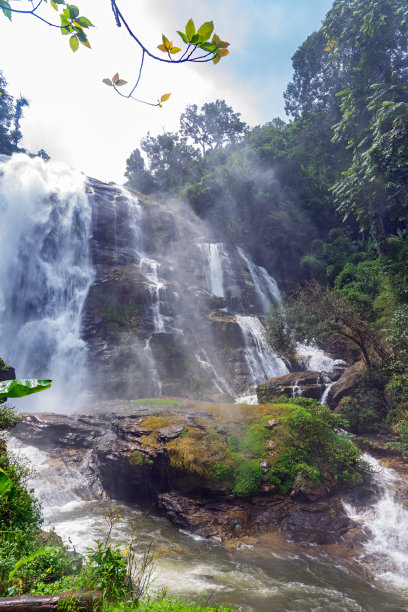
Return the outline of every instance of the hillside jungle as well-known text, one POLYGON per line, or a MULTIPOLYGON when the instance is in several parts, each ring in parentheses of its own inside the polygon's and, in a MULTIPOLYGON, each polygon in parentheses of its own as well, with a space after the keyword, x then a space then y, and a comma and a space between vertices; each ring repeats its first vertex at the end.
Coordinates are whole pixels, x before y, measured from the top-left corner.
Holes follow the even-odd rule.
MULTIPOLYGON (((223 100, 186 108, 181 114, 179 132, 146 137, 132 150, 126 163, 126 187, 165 202, 175 198, 187 201, 198 216, 211 225, 218 240, 244 246, 255 262, 275 274, 284 293, 284 306, 271 309, 267 318, 268 336, 275 350, 291 359, 298 341, 312 340, 337 355, 349 355, 362 365, 349 392, 336 407, 342 426, 355 434, 384 435, 390 448, 408 460, 408 10, 404 0, 335 0, 319 31, 312 33, 293 55, 293 77, 284 94, 288 121, 276 118, 263 125, 249 128, 223 100)), ((24 485, 31 469, 15 459, 6 449, 6 433, 20 419, 8 404, 0 409, 1 444, 0 449, 0 593, 2 597, 27 593, 44 595, 82 589, 101 592, 103 609, 178 610, 203 609, 200 604, 167 599, 164 593, 152 597, 145 594, 154 554, 147 554, 141 567, 136 567, 132 549, 125 555, 108 540, 116 516, 108 516, 107 538, 82 559, 71 555, 55 533, 47 534, 41 530, 41 508, 24 485)), ((359 480, 358 450, 351 443, 348 449, 334 439, 335 416, 315 402, 288 402, 292 410, 285 432, 289 454, 297 447, 296 426, 312 417, 318 425, 309 428, 310 437, 324 431, 329 446, 342 445, 343 461, 331 466, 334 477, 349 464, 348 485, 359 480)), ((0 154, 22 153, 20 121, 28 101, 9 96, 5 76, 0 74, 0 154)), ((235 495, 249 495, 245 471, 259 477, 254 461, 235 458, 235 463, 214 465, 218 472, 235 470, 235 495)), ((256 422, 234 441, 233 454, 256 445, 262 459, 264 439, 256 422)), ((306 477, 315 478, 312 437, 301 460, 306 477)), ((263 420, 282 412, 282 402, 261 414, 263 420)), ((288 494, 292 485, 277 472, 274 480, 281 478, 282 492, 288 494)), ((68 595, 62 607, 74 609, 76 602, 68 595)), ((0 360, 0 368, 6 376, 9 367, 0 360)), ((228 610, 204 605, 206 610, 228 610)), ((36 154, 48 160, 43 149, 36 154)))

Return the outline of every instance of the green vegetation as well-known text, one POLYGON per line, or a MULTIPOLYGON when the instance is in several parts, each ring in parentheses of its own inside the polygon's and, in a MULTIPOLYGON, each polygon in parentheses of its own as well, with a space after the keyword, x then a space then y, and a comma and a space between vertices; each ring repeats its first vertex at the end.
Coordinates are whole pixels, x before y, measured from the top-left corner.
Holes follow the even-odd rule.
MULTIPOLYGON (((181 435, 165 443, 171 467, 196 477, 198 486, 227 489, 239 497, 251 497, 258 492, 263 482, 274 484, 282 494, 287 495, 296 487, 317 488, 322 482, 330 487, 351 486, 361 481, 361 473, 364 468, 359 451, 351 441, 337 433, 336 429, 344 424, 344 420, 316 401, 299 398, 288 400, 284 398, 278 404, 253 406, 233 405, 195 404, 194 409, 200 411, 195 423, 200 427, 185 426, 181 435), (209 416, 200 416, 204 411, 209 416)), ((157 433, 162 427, 184 424, 183 415, 175 413, 162 416, 149 416, 144 418, 142 427, 149 432, 141 437, 142 450, 134 453, 134 462, 143 465, 146 457, 154 456, 160 445, 157 433)))

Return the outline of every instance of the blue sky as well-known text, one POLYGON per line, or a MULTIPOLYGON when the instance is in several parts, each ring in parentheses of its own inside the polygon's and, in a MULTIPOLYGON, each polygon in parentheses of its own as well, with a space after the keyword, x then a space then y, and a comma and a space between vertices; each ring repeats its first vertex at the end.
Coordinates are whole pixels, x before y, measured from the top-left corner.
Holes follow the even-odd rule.
MULTIPOLYGON (((197 25, 213 18, 216 32, 231 43, 230 55, 217 65, 169 66, 151 61, 147 63, 139 91, 140 96, 153 101, 163 93, 172 92, 171 98, 162 109, 152 108, 119 98, 100 81, 119 71, 121 76, 130 82, 136 73, 140 56, 137 49, 123 31, 114 26, 109 0, 76 0, 79 7, 97 26, 90 34, 92 50, 81 48, 75 54, 68 48, 67 37, 61 37, 58 32, 28 17, 16 16, 12 25, 0 17, 0 66, 9 83, 11 93, 28 97, 31 102, 23 123, 24 145, 30 150, 45 148, 55 160, 62 161, 102 180, 122 181, 126 159, 148 130, 153 134, 177 130, 180 114, 188 103, 202 104, 219 98, 223 99, 251 125, 263 123, 277 116, 285 118, 282 94, 291 78, 291 57, 306 37, 319 27, 331 4, 330 0, 262 0, 255 2, 233 0, 119 0, 119 4, 129 21, 148 47, 154 49, 161 41, 162 31, 170 38, 193 16, 197 25)), ((57 16, 48 4, 43 7, 49 17, 57 16)))

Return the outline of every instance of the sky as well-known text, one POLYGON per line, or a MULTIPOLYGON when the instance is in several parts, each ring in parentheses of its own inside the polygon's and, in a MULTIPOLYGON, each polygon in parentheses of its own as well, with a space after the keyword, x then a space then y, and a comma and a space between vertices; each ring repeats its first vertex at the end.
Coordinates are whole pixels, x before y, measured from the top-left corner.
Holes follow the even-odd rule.
MULTIPOLYGON (((115 26, 109 0, 73 0, 96 27, 88 30, 92 50, 81 46, 75 54, 69 48, 67 36, 28 15, 14 15, 12 24, 0 14, 0 68, 8 83, 8 92, 15 96, 24 95, 31 103, 22 122, 23 144, 30 152, 44 148, 51 157, 100 180, 122 183, 127 158, 147 132, 156 135, 164 131, 177 131, 180 115, 188 104, 201 105, 222 98, 251 126, 262 124, 278 116, 285 119, 283 92, 292 76, 291 57, 309 34, 318 29, 331 4, 331 0, 187 0, 118 0, 118 5, 134 31, 151 51, 155 51, 164 31, 169 40, 180 40, 175 30, 182 30, 191 16, 198 27, 203 22, 213 20, 216 34, 230 43, 230 55, 218 63, 172 65, 165 64, 151 60, 146 61, 141 82, 137 90, 138 97, 154 102, 164 93, 171 92, 171 99, 160 108, 155 108, 122 98, 102 82, 102 78, 111 77, 117 72, 130 83, 136 79, 140 61, 140 51, 124 30, 115 26)), ((44 4, 41 14, 58 24, 58 16, 49 4, 44 4)), ((20 9, 25 1, 21 0, 17 4, 20 9)))

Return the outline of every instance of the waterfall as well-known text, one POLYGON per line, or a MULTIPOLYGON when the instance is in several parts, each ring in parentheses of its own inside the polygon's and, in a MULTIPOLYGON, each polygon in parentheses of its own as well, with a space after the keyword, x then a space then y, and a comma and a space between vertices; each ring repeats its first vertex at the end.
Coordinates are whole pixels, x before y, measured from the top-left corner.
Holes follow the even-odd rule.
POLYGON ((272 302, 278 305, 282 303, 281 295, 277 284, 274 278, 269 275, 265 268, 255 265, 240 247, 236 247, 240 256, 244 261, 249 271, 262 307, 262 315, 267 313, 272 302))
POLYGON ((275 353, 266 340, 266 333, 264 328, 260 321, 257 317, 249 316, 236 315, 236 319, 244 337, 245 345, 245 357, 251 379, 251 384, 256 385, 270 378, 288 373, 288 370, 282 360, 275 353))
POLYGON ((299 343, 296 347, 296 353, 300 358, 306 370, 318 372, 333 372, 337 368, 345 365, 345 361, 338 359, 333 359, 326 354, 323 350, 318 348, 316 345, 303 343, 299 343))
POLYGON ((52 391, 24 399, 24 408, 30 410, 40 406, 42 410, 65 411, 80 400, 83 392, 86 374, 86 348, 81 336, 81 315, 85 299, 94 276, 90 260, 89 243, 91 232, 91 211, 85 191, 85 177, 61 164, 49 162, 19 154, 0 162, 0 212, 1 216, 0 237, 1 260, 0 275, 0 342, 2 357, 14 365, 19 378, 53 378, 52 391))
POLYGON ((223 394, 226 393, 233 396, 233 391, 224 378, 219 375, 215 368, 210 361, 210 359, 205 350, 201 347, 194 355, 201 368, 212 376, 213 383, 219 392, 223 394))
POLYGON ((165 332, 165 318, 161 311, 161 306, 163 301, 165 286, 158 278, 158 262, 153 259, 146 258, 142 258, 140 262, 140 270, 146 280, 151 299, 151 306, 150 306, 152 314, 154 329, 154 333, 165 332))
POLYGON ((396 588, 408 589, 408 510, 403 503, 407 500, 399 498, 400 493, 404 499, 406 495, 406 483, 397 472, 390 468, 385 467, 376 459, 368 454, 364 454, 364 458, 370 465, 373 471, 373 479, 379 490, 376 501, 373 505, 360 509, 346 502, 344 506, 349 518, 361 524, 369 539, 364 545, 367 556, 377 559, 377 572, 376 579, 393 584, 396 588), (378 564, 378 559, 382 560, 378 564))
POLYGON ((300 397, 304 394, 303 393, 301 386, 299 384, 300 380, 296 380, 292 388, 292 396, 293 398, 300 397))
POLYGON ((224 282, 224 275, 222 261, 222 257, 228 257, 224 251, 223 244, 221 243, 203 243, 199 245, 206 258, 207 263, 205 270, 209 290, 213 294, 220 297, 225 297, 224 282))

